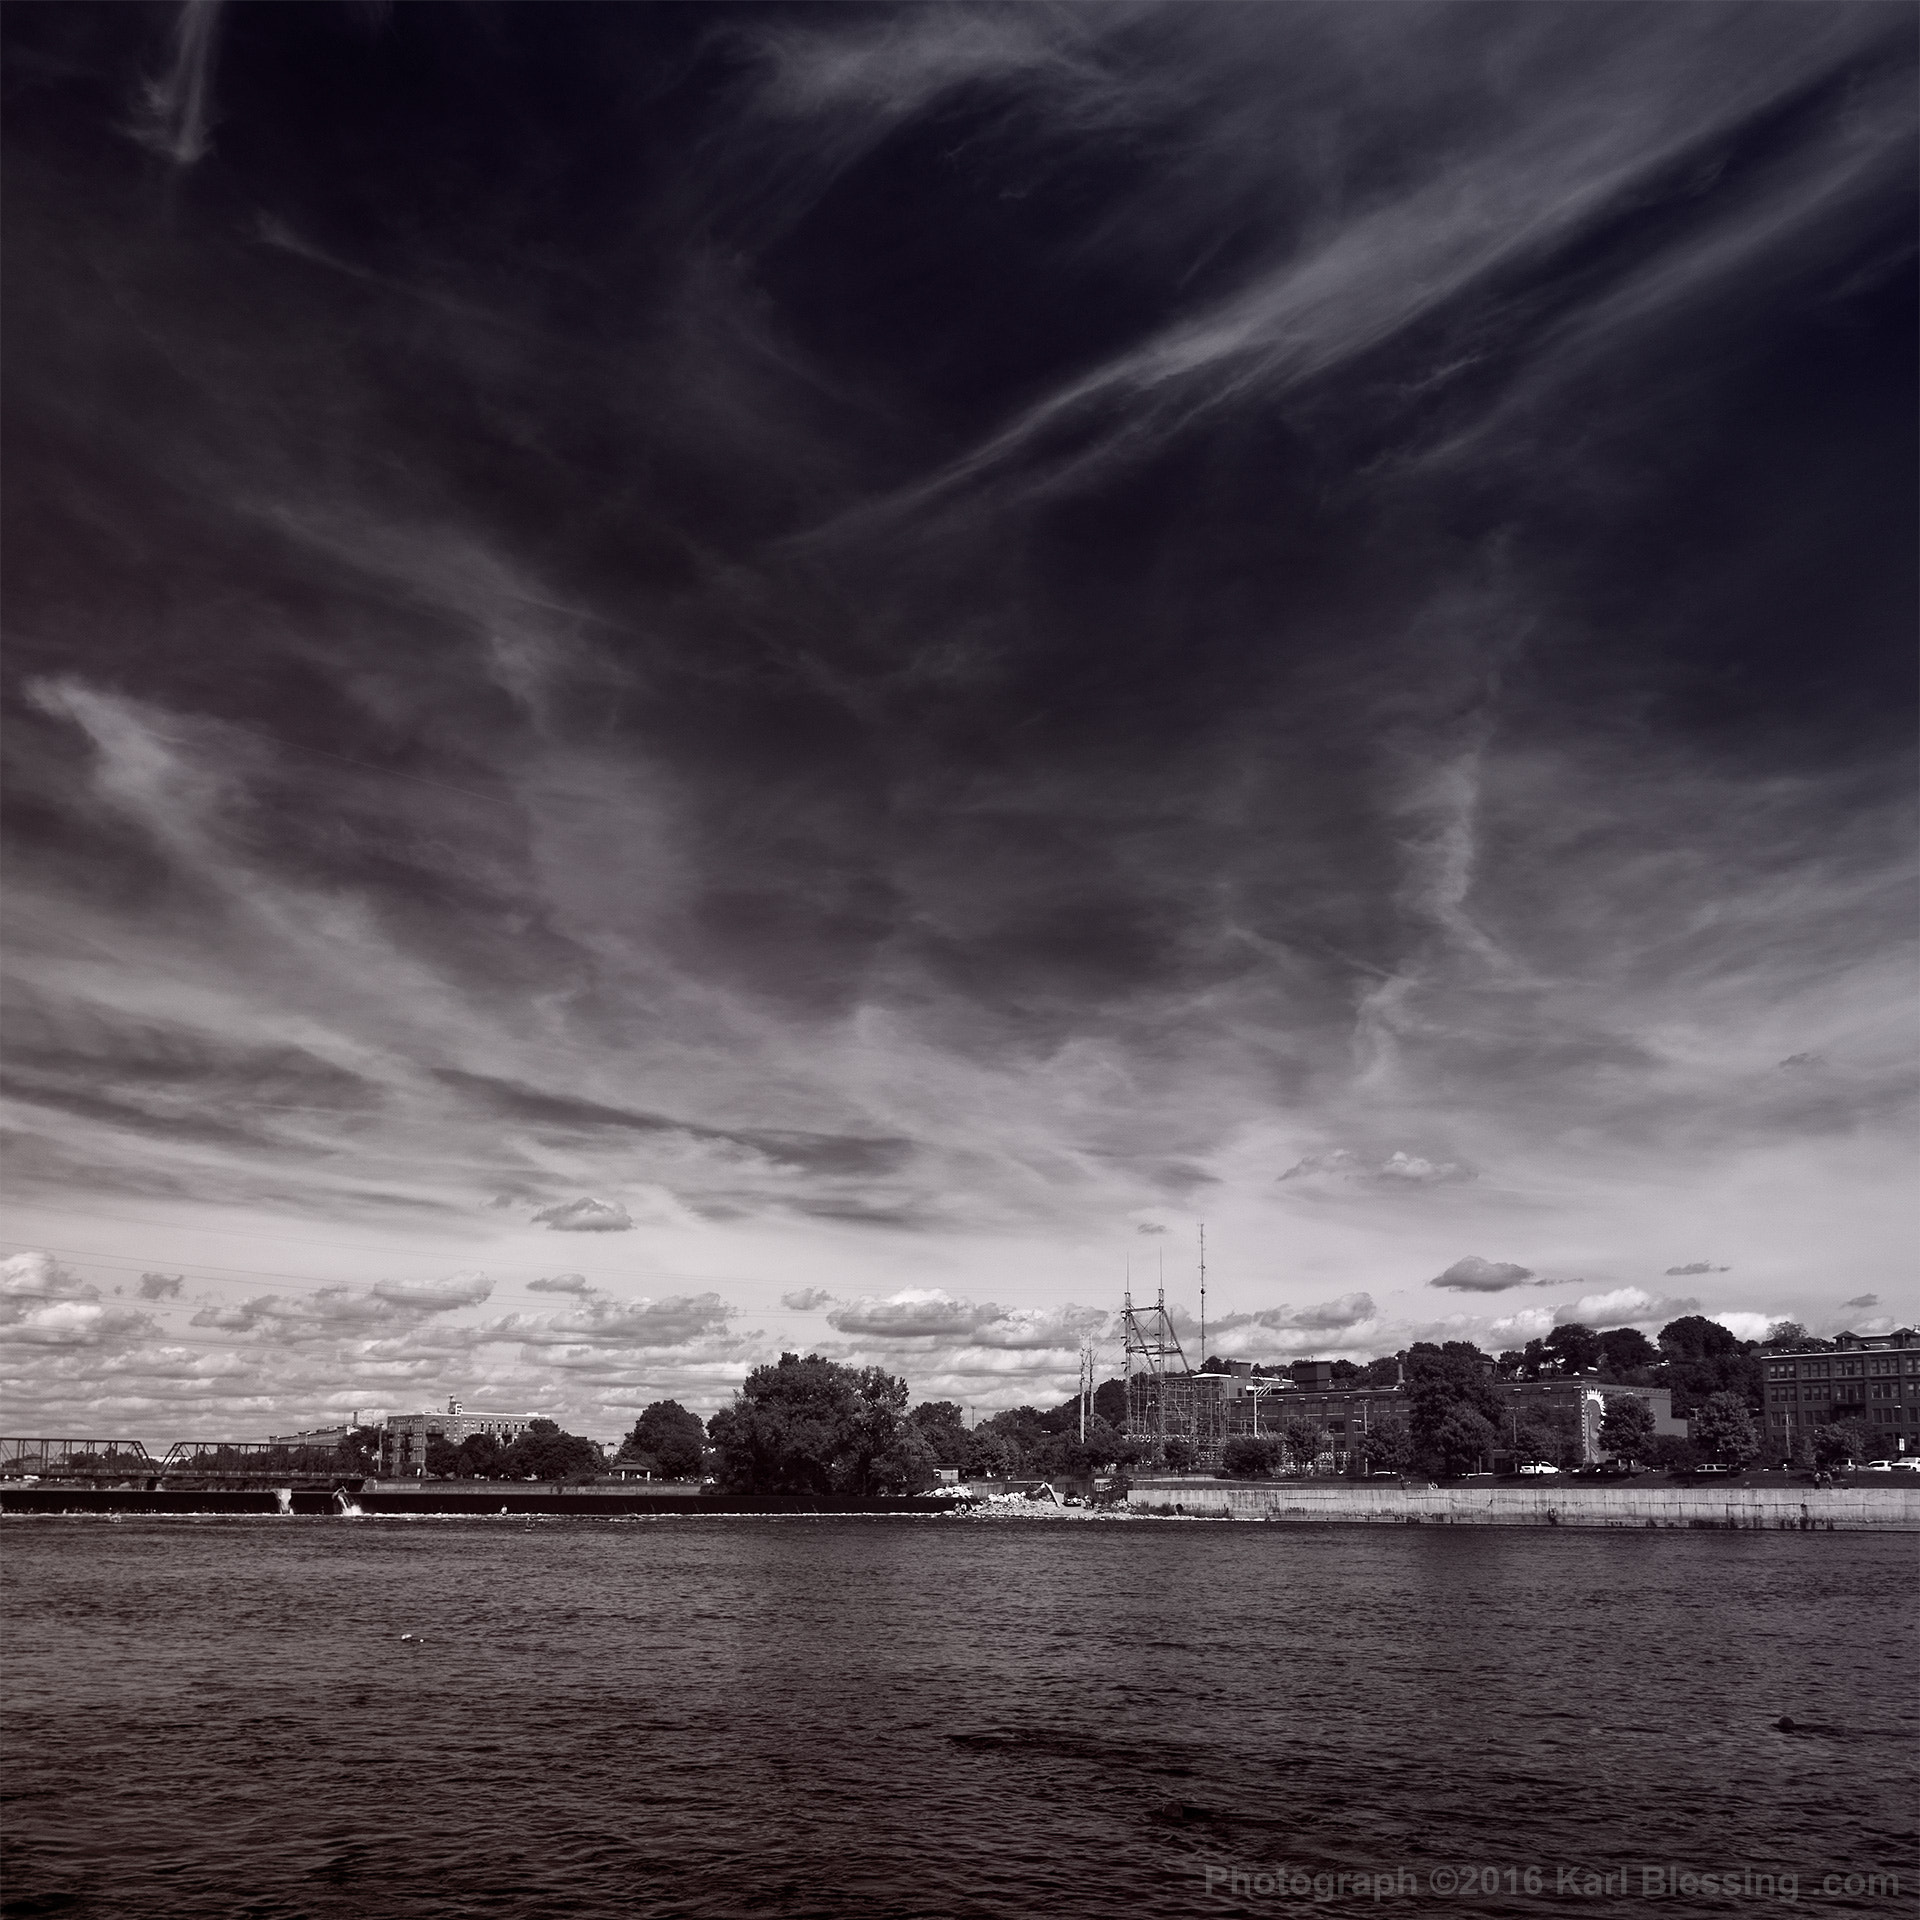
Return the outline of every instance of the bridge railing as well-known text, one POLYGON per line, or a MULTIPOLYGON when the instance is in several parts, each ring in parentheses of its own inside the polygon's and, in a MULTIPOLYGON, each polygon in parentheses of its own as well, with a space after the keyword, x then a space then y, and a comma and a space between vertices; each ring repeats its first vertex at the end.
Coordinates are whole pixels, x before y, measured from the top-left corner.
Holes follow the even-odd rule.
POLYGON ((120 1480, 153 1477, 160 1470, 140 1441, 120 1438, 81 1438, 0 1436, 0 1479, 120 1480))
POLYGON ((357 1484, 369 1470, 363 1456, 340 1445, 268 1441, 182 1441, 173 1445, 157 1463, 138 1440, 112 1438, 0 1437, 0 1482, 37 1480, 110 1484, 137 1480, 151 1486, 179 1485, 290 1486, 357 1484))
POLYGON ((334 1484, 363 1477, 366 1469, 351 1451, 335 1445, 290 1442, 217 1440, 175 1442, 158 1468, 163 1482, 296 1485, 311 1482, 334 1484))

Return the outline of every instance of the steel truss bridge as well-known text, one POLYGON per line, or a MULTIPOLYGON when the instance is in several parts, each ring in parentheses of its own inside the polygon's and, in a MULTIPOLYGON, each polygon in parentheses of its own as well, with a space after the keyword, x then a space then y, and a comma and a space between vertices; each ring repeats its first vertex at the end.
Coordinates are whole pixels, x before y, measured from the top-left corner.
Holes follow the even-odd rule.
POLYGON ((128 1486, 155 1489, 358 1487, 368 1470, 352 1452, 335 1446, 268 1441, 185 1441, 175 1443, 157 1463, 137 1439, 0 1437, 0 1483, 42 1482, 76 1486, 128 1486))

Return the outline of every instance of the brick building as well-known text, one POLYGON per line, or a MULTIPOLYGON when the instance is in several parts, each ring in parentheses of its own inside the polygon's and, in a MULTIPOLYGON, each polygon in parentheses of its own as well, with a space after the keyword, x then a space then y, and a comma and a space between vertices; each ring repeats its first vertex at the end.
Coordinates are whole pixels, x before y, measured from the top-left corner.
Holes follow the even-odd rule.
POLYGON ((1879 1458, 1920 1452, 1920 1336, 1904 1330, 1887 1336, 1846 1336, 1846 1344, 1822 1351, 1802 1350, 1763 1354, 1766 1454, 1784 1459, 1817 1426, 1856 1420, 1867 1427, 1879 1458))
MULTIPOLYGON (((1329 1362, 1308 1362, 1296 1368, 1301 1377, 1253 1375, 1250 1363, 1230 1362, 1227 1371, 1149 1380, 1136 1374, 1128 1428, 1143 1437, 1158 1438, 1160 1392, 1167 1396, 1167 1436, 1185 1438, 1195 1447, 1196 1465, 1218 1468, 1227 1440, 1244 1435, 1279 1435, 1289 1421, 1304 1419, 1320 1426, 1327 1436, 1317 1469, 1339 1473, 1359 1470, 1353 1451, 1366 1430, 1386 1412, 1405 1418, 1409 1396, 1403 1384, 1366 1387, 1333 1384, 1329 1362)), ((1502 1437, 1516 1436, 1521 1424, 1553 1428, 1565 1436, 1567 1462, 1590 1466, 1604 1457, 1598 1437, 1608 1395, 1633 1395, 1649 1404, 1656 1436, 1686 1436, 1687 1424, 1672 1415, 1670 1388, 1613 1384, 1592 1374, 1535 1381, 1489 1379, 1502 1408, 1502 1437)), ((1492 1471, 1509 1470, 1514 1463, 1511 1445, 1497 1448, 1487 1464, 1492 1471)))
POLYGON ((393 1478, 416 1476, 425 1471, 428 1440, 438 1438, 456 1446, 472 1435, 485 1433, 494 1437, 502 1447, 508 1446, 526 1430, 532 1416, 465 1411, 457 1399, 450 1399, 446 1411, 388 1415, 381 1434, 380 1475, 393 1478))

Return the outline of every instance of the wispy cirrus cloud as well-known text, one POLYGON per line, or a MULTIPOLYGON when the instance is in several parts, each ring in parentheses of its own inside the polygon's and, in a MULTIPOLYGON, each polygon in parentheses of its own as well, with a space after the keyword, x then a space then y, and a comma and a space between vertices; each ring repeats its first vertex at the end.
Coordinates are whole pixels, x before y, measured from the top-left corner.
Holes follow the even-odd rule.
MULTIPOLYGON (((313 63, 300 10, 252 9, 243 48, 205 4, 159 15, 13 9, 6 28, 31 92, 7 118, 15 490, 34 518, 9 584, 5 1128, 21 1231, 74 1247, 74 1292, 6 1308, 61 1336, 0 1379, 20 1419, 206 1409, 236 1423, 485 1396, 605 1425, 663 1391, 710 1409, 754 1355, 756 1314, 835 1311, 834 1342, 983 1406, 1063 1393, 1143 1246, 1206 1234, 1220 1336, 1266 1355, 1484 1336, 1508 1289, 1421 1283, 1460 1247, 1526 1247, 1544 1274, 1644 1275, 1701 1246, 1704 1310, 1901 1296, 1912 1240, 1911 408, 1912 41, 1888 9, 850 9, 763 14, 547 9, 540 84, 470 9, 414 9, 313 63), (635 1271, 659 1300, 726 1299, 739 1314, 668 1346, 615 1309, 635 1271), (501 120, 518 125, 485 194, 444 196, 443 143, 501 120), (390 1288, 484 1269, 527 1315, 390 1288), (220 194, 154 197, 146 174, 206 166, 217 133, 220 194), (606 195, 542 166, 561 149, 602 155, 606 195), (598 81, 644 69, 656 111, 634 117, 598 81), (154 76, 135 141, 124 137, 130 74, 154 76), (558 1229, 582 1288, 549 1273, 558 1229)), ((1674 1304, 1599 1277, 1553 1283, 1631 1317, 1674 1304)))

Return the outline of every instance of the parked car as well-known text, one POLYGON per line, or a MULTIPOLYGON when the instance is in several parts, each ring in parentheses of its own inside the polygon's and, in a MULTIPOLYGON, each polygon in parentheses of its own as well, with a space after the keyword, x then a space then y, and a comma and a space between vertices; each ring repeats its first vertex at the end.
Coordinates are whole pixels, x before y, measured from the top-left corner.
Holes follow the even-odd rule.
POLYGON ((1894 1462, 1888 1458, 1860 1463, 1858 1471, 1870 1473, 1890 1473, 1896 1470, 1894 1462))
POLYGON ((1692 1472, 1696 1475, 1724 1475, 1733 1473, 1735 1469, 1729 1465, 1722 1463, 1706 1463, 1693 1468, 1692 1472))
POLYGON ((1894 1459, 1890 1464, 1894 1471, 1920 1474, 1920 1456, 1908 1456, 1894 1459))
POLYGON ((1557 1475, 1562 1471, 1558 1466, 1548 1463, 1541 1462, 1521 1464, 1517 1471, 1523 1475, 1557 1475))

